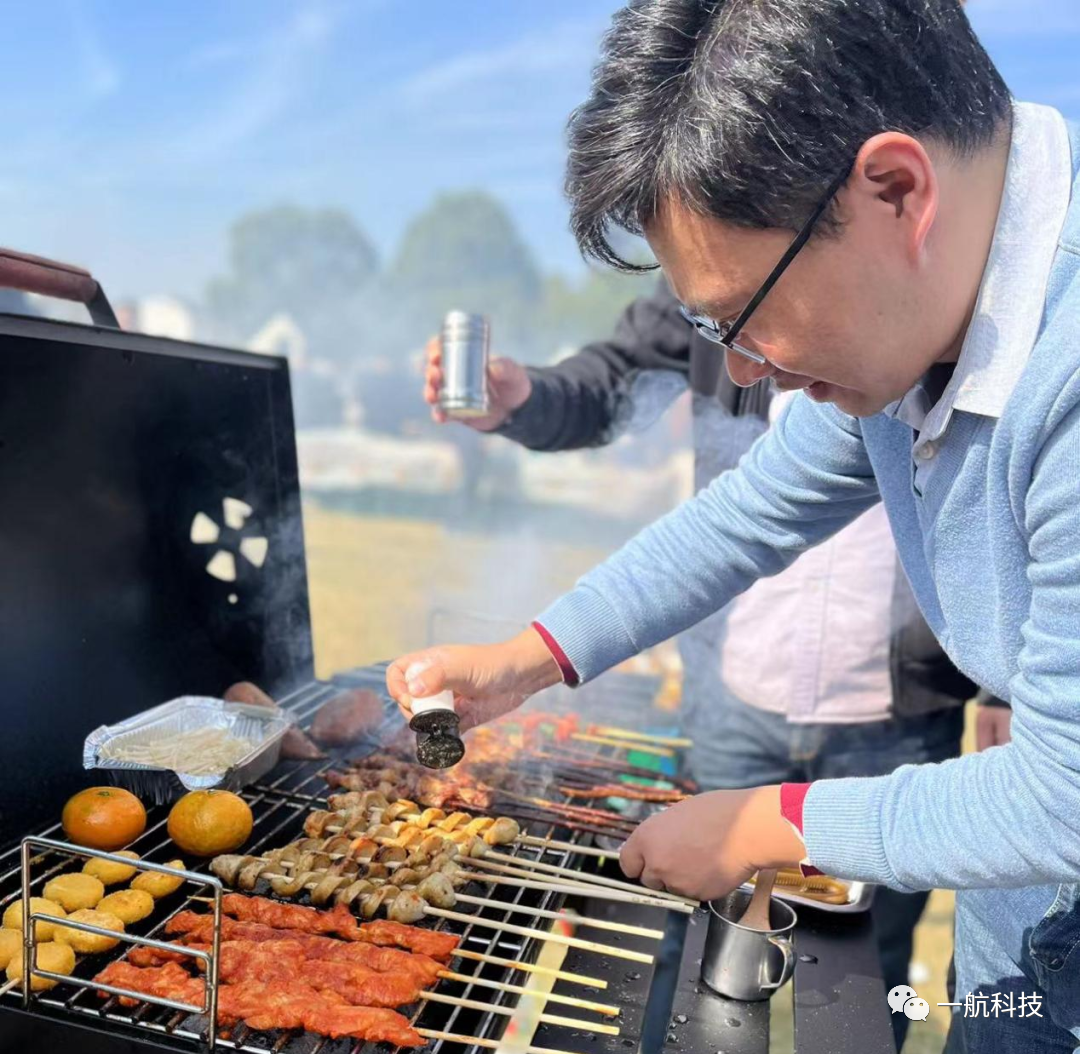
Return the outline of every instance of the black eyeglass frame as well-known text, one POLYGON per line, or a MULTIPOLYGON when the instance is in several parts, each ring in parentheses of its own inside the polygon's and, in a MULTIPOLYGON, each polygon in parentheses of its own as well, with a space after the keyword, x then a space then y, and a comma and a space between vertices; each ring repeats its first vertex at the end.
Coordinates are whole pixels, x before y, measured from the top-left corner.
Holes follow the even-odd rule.
POLYGON ((850 175, 853 166, 847 168, 833 182, 800 229, 784 254, 739 315, 730 323, 718 323, 707 317, 693 314, 684 306, 680 304, 680 312, 704 338, 759 365, 764 365, 768 362, 764 356, 735 342, 737 337, 761 303, 782 276, 812 235, 814 228, 850 175))

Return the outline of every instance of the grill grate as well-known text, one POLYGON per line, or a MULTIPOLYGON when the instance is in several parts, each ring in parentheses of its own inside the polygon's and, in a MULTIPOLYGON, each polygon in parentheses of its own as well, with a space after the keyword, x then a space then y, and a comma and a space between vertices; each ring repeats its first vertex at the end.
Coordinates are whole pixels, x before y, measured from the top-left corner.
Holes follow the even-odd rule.
MULTIPOLYGON (((115 996, 102 1000, 92 989, 60 987, 33 997, 30 1010, 103 1031, 116 1031, 171 1050, 189 1051, 205 1049, 206 1018, 144 1003, 133 1009, 123 1008, 115 996)), ((253 855, 301 836, 303 819, 330 791, 321 776, 341 759, 283 762, 263 780, 243 793, 256 819, 247 851, 253 855)), ((216 1043, 219 1049, 281 1054, 357 1054, 376 1050, 376 1045, 349 1039, 332 1040, 307 1033, 254 1031, 241 1024, 216 1043)), ((461 958, 450 967, 468 980, 440 981, 435 991, 484 1003, 489 1007, 515 1007, 517 996, 475 984, 477 979, 524 985, 531 975, 517 969, 461 958)), ((476 881, 467 891, 496 902, 486 907, 459 905, 478 918, 528 925, 512 907, 557 911, 567 900, 565 894, 476 881)), ((499 1038, 508 1018, 497 1012, 422 1002, 409 1021, 418 1027, 492 1040, 499 1038)), ((448 927, 461 937, 461 948, 527 963, 534 959, 541 943, 470 923, 448 927)), ((303 687, 281 703, 306 727, 320 705, 341 690, 338 684, 317 682, 303 687)), ((143 858, 161 862, 177 854, 165 831, 167 811, 153 809, 147 830, 133 847, 143 858)), ((166 922, 177 912, 200 906, 182 891, 159 902, 159 911, 130 932, 161 940, 166 922)), ((38 895, 49 878, 80 863, 64 853, 48 849, 34 857, 31 894, 38 895)), ((0 913, 20 894, 21 872, 18 845, 0 856, 0 913)), ((499 849, 515 857, 568 865, 573 854, 569 850, 558 853, 516 843, 499 849)), ((523 832, 542 837, 557 837, 577 845, 584 836, 535 821, 521 824, 523 832)), ((112 959, 125 957, 131 945, 122 945, 114 954, 88 956, 76 967, 76 975, 90 977, 112 959)), ((445 1049, 479 1051, 479 1047, 439 1039, 428 1044, 434 1054, 445 1049)), ((11 990, 0 999, 0 1007, 21 1008, 22 994, 11 990)), ((635 1034, 640 1024, 626 1007, 619 1025, 635 1034)), ((58 824, 41 834, 62 839, 58 824)), ((363 752, 363 744, 349 748, 350 757, 363 752)), ((434 929, 448 929, 445 919, 438 919, 434 929)), ((206 872, 205 861, 191 869, 206 872)), ((559 981, 555 991, 564 992, 566 985, 559 981)), ((355 675, 344 683, 357 684, 355 675)), ((388 714, 387 725, 397 716, 388 714)))

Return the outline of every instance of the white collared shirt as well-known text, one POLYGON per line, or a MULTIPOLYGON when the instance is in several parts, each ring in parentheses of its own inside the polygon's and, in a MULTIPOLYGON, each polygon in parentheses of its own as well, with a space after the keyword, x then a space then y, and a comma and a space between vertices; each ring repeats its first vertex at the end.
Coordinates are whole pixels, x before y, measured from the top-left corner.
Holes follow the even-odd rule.
POLYGON ((1016 103, 1005 184, 995 233, 974 312, 952 377, 938 401, 927 408, 923 381, 885 410, 919 432, 911 453, 920 463, 931 460, 955 410, 999 418, 1030 356, 1041 326, 1049 275, 1070 203, 1072 187, 1071 151, 1066 123, 1058 110, 1036 104, 1016 103), (1031 194, 1032 186, 1040 187, 1040 193, 1031 194))

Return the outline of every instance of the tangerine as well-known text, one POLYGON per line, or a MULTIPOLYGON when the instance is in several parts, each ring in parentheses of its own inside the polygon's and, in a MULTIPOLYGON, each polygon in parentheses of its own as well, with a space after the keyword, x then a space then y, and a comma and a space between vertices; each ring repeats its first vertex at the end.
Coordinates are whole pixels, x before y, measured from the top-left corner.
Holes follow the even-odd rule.
POLYGON ((108 851, 121 848, 131 843, 144 832, 147 820, 146 810, 137 797, 129 791, 115 787, 92 787, 77 793, 68 800, 62 812, 62 826, 69 839, 76 844, 108 851))
POLYGON ((228 791, 211 789, 191 791, 178 800, 170 812, 167 826, 168 834, 175 844, 192 855, 207 857, 229 852, 239 847, 250 837, 253 825, 253 817, 249 806, 240 796, 228 791))

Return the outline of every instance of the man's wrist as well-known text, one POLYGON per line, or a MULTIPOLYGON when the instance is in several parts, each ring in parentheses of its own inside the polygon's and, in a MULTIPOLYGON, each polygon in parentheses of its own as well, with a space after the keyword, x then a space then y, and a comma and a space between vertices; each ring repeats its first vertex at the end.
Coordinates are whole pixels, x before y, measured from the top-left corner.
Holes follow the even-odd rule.
POLYGON ((781 785, 770 785, 753 790, 749 809, 750 821, 761 834, 755 840, 755 859, 751 862, 758 868, 797 867, 806 855, 806 849, 801 834, 784 816, 781 805, 781 785))
POLYGON ((563 682, 563 676, 558 663, 541 634, 531 626, 502 646, 507 649, 507 658, 515 672, 515 679, 520 689, 529 695, 563 682))

